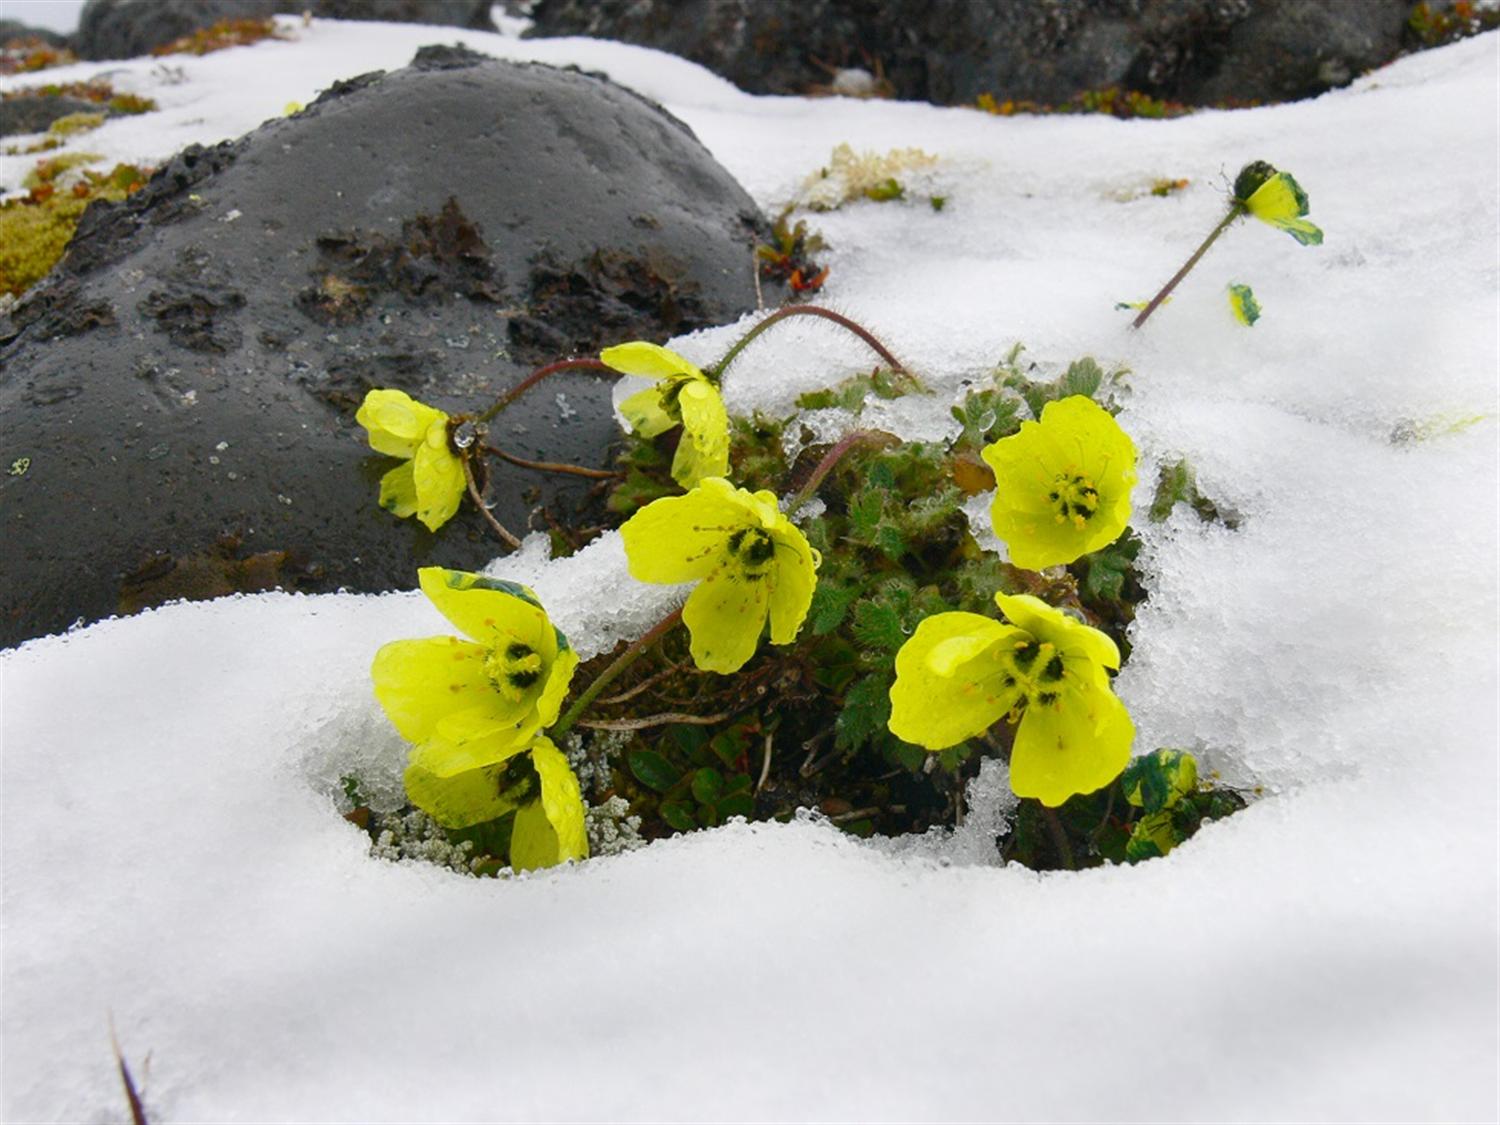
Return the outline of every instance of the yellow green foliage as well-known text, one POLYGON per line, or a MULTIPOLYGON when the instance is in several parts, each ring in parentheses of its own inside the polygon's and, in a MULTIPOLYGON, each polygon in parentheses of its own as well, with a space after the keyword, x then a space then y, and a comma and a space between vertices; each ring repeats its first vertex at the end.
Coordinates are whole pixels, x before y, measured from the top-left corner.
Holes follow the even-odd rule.
POLYGON ((252 44, 268 38, 277 39, 286 38, 277 32, 274 19, 267 18, 262 20, 252 19, 223 20, 154 49, 151 54, 158 56, 177 54, 202 55, 227 48, 252 44))
POLYGON ((129 93, 117 93, 108 83, 96 80, 88 82, 54 83, 38 86, 17 88, 0 94, 0 99, 48 97, 68 97, 91 102, 106 107, 115 114, 132 115, 153 111, 158 108, 157 103, 152 99, 129 93))
POLYGON ((96 199, 119 201, 143 185, 149 173, 131 165, 118 165, 107 174, 85 170, 79 180, 64 188, 54 182, 64 171, 101 158, 90 154, 67 154, 39 163, 26 179, 29 195, 0 204, 0 293, 18 295, 48 274, 64 252, 85 209, 96 199))
POLYGON ((67 136, 99 128, 105 121, 105 114, 99 113, 80 112, 64 116, 52 122, 47 131, 52 135, 67 136))

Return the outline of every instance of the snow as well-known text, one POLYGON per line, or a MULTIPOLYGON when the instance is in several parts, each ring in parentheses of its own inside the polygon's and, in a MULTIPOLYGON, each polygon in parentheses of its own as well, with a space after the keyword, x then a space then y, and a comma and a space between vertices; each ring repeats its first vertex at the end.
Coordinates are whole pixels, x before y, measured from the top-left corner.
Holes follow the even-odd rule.
MULTIPOLYGON (((1119 688, 1139 727, 1138 748, 1189 746, 1230 782, 1265 786, 1266 797, 1160 861, 1073 874, 1000 867, 978 831, 870 846, 818 822, 731 826, 525 879, 477 882, 425 865, 379 862, 334 807, 339 775, 353 770, 394 790, 404 748, 369 695, 367 664, 381 642, 448 630, 419 595, 266 595, 175 606, 34 642, 3 655, 4 1118, 8 1120, 123 1120, 126 1110, 107 1044, 111 1017, 155 1121, 652 1119, 1493 1120, 1496 1115, 1497 36, 1415 56, 1312 102, 1162 122, 994 117, 915 104, 749 97, 681 59, 588 39, 531 42, 452 29, 289 21, 294 40, 179 61, 109 63, 112 81, 159 98, 161 113, 109 123, 87 145, 111 158, 160 159, 182 144, 231 138, 340 77, 405 63, 420 43, 461 41, 492 54, 597 68, 667 105, 770 210, 792 195, 838 146, 931 151, 949 204, 863 203, 810 218, 831 242, 828 301, 874 328, 937 392, 899 408, 904 433, 941 432, 949 403, 1020 341, 1046 370, 1085 354, 1133 368, 1122 423, 1143 450, 1141 506, 1162 460, 1187 455, 1204 490, 1244 520, 1232 533, 1182 513, 1142 529, 1149 588, 1119 688), (1146 329, 1132 333, 1113 302, 1148 297, 1219 217, 1224 179, 1256 157, 1296 172, 1328 241, 1312 250, 1254 223, 1232 229, 1146 329), (1252 283, 1266 314, 1251 331, 1231 320, 1223 287, 1252 283), (1120 201, 1159 176, 1192 180, 1177 196, 1120 201)), ((631 584, 615 537, 551 563, 539 537, 492 569, 529 581, 586 655, 640 632, 673 602, 674 591, 631 584)), ((794 319, 754 343, 730 370, 730 409, 783 408, 802 390, 857 372, 870 357, 828 325, 794 319)), ((698 360, 718 354, 742 324, 671 342, 698 360)), ((974 816, 1001 817, 999 777, 989 771, 974 816)), ((0 161, 0 182, 16 184, 26 162, 0 161)))

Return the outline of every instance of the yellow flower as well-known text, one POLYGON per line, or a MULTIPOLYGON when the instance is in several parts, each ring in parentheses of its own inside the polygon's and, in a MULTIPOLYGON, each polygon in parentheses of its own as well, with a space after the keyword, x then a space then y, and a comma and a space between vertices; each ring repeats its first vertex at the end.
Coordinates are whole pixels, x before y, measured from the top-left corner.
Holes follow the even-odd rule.
POLYGON ((1261 310, 1251 288, 1244 284, 1231 283, 1228 287, 1228 298, 1232 314, 1241 324, 1252 327, 1261 316, 1261 310))
POLYGON ((980 734, 1004 716, 1019 721, 1010 762, 1011 785, 1016 794, 1056 807, 1075 794, 1092 792, 1119 776, 1129 759, 1135 729, 1128 713, 1111 689, 1107 669, 1119 669, 1119 650, 1105 634, 1075 621, 1033 596, 997 594, 996 601, 1011 625, 974 613, 948 612, 925 618, 897 654, 889 728, 897 737, 930 750, 943 749, 980 734))
POLYGON ((1007 544, 1013 563, 1031 571, 1069 562, 1114 542, 1129 521, 1131 490, 1135 483, 1135 446, 1109 413, 1085 396, 1076 395, 1046 404, 1039 422, 1022 422, 1019 432, 985 447, 981 454, 994 472, 997 483, 991 514, 995 534, 1007 544))
POLYGON ((495 763, 505 751, 527 747, 537 734, 555 721, 579 659, 527 587, 439 567, 426 567, 419 571, 421 587, 439 611, 472 640, 447 635, 392 642, 379 649, 372 667, 375 694, 390 719, 404 737, 416 744, 410 763, 441 779, 495 763))
POLYGON ((1290 173, 1277 171, 1271 164, 1257 160, 1243 168, 1236 179, 1234 187, 1235 202, 1258 219, 1287 232, 1302 245, 1317 245, 1323 242, 1323 231, 1303 217, 1309 213, 1309 201, 1305 192, 1290 173))
POLYGON ((370 446, 378 452, 405 459, 404 463, 386 473, 381 481, 379 504, 403 519, 414 514, 431 531, 436 531, 456 513, 466 487, 463 464, 449 443, 449 415, 421 403, 399 390, 381 389, 369 391, 355 418, 368 431, 370 446))
POLYGON ((728 415, 716 385, 700 370, 685 358, 663 347, 643 342, 633 342, 604 349, 600 354, 600 361, 621 373, 658 380, 653 386, 633 395, 620 404, 620 410, 636 434, 650 439, 681 423, 684 431, 671 468, 672 478, 685 488, 691 488, 704 478, 726 476, 729 463, 728 415))
POLYGON ((489 762, 481 766, 444 777, 414 763, 405 772, 406 791, 413 803, 447 828, 461 828, 486 822, 515 811, 509 849, 509 863, 517 871, 551 866, 588 855, 585 814, 579 783, 564 754, 546 737, 538 734, 528 743, 487 742, 489 762))
POLYGON ((780 512, 773 492, 746 492, 719 478, 707 478, 687 495, 656 500, 639 511, 620 528, 632 577, 648 583, 699 582, 686 601, 682 615, 691 635, 691 653, 698 668, 727 674, 736 671, 754 655, 768 616, 772 643, 782 645, 793 642, 810 606, 820 559, 801 532, 780 512))

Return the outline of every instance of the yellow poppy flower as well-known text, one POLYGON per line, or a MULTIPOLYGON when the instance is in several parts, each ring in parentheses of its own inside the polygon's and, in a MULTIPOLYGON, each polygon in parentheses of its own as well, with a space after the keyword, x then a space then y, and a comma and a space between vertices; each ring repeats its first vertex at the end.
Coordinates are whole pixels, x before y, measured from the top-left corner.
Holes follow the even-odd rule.
POLYGON ((1007 544, 1013 563, 1029 570, 1069 563, 1116 540, 1130 519, 1130 494, 1135 482, 1135 446, 1109 413, 1085 396, 1076 395, 1046 404, 1039 422, 1023 422, 1018 432, 983 449, 982 456, 994 472, 997 484, 991 512, 995 534, 1007 544))
POLYGON ((621 527, 631 575, 639 581, 668 584, 699 581, 684 605, 683 619, 690 633, 692 658, 700 669, 728 674, 739 669, 754 655, 768 616, 772 644, 792 644, 811 604, 820 558, 801 532, 780 512, 775 495, 768 491, 750 493, 714 476, 703 480, 687 496, 660 498, 639 511, 621 527))
POLYGON ((1290 173, 1279 171, 1265 161, 1256 161, 1243 168, 1236 179, 1234 187, 1235 202, 1256 218, 1288 233, 1302 245, 1317 245, 1323 242, 1323 231, 1303 217, 1309 213, 1309 197, 1290 173))
POLYGON ((527 587, 468 573, 427 566, 419 571, 421 587, 439 611, 472 640, 447 635, 391 642, 378 650, 372 668, 375 694, 391 721, 405 738, 418 744, 412 753, 412 764, 442 779, 496 762, 498 749, 526 747, 540 731, 555 722, 579 659, 527 587))
POLYGON ((888 727, 898 738, 935 751, 981 734, 1004 716, 1019 722, 1009 767, 1013 792, 1055 807, 1075 794, 1093 792, 1118 776, 1128 762, 1135 729, 1128 713, 1111 689, 1107 669, 1119 669, 1119 651, 1112 640, 1031 596, 998 594, 995 599, 1011 625, 974 613, 948 612, 925 618, 896 655, 896 680, 890 691, 892 711, 888 727))
POLYGON ((447 828, 461 828, 485 822, 515 811, 509 849, 509 864, 517 871, 553 866, 564 861, 587 858, 588 852, 584 806, 578 781, 564 754, 546 737, 538 734, 528 743, 488 742, 487 764, 443 777, 414 762, 405 772, 406 791, 414 804, 447 828))
POLYGON ((1250 286, 1233 283, 1228 286, 1228 298, 1232 313, 1239 322, 1246 326, 1253 326, 1261 315, 1261 310, 1250 286))
POLYGON ((356 415, 356 421, 368 431, 371 448, 378 452, 404 459, 404 463, 386 473, 381 481, 379 504, 402 519, 414 515, 431 531, 436 531, 455 514, 467 486, 461 459, 449 444, 449 415, 394 389, 379 389, 368 392, 356 415))
POLYGON ((657 345, 637 341, 607 348, 600 353, 600 361, 621 373, 658 380, 654 385, 625 399, 619 409, 635 433, 650 439, 681 423, 684 433, 678 446, 671 469, 672 478, 685 488, 691 488, 704 478, 726 476, 729 463, 728 415, 717 387, 704 373, 684 357, 657 345))

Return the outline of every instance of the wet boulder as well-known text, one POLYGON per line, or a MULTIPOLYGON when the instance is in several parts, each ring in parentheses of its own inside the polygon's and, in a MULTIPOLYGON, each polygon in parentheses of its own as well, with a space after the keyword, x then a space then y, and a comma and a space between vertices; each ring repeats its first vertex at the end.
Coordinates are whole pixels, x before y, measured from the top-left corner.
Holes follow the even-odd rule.
MULTIPOLYGON (((183 151, 126 202, 89 209, 61 265, 0 326, 0 534, 5 541, 6 580, 0 592, 0 645, 169 599, 284 586, 310 590, 411 588, 419 564, 475 568, 504 550, 469 504, 436 535, 376 507, 378 480, 396 461, 371 452, 352 415, 368 389, 394 386, 452 413, 480 409, 539 365, 630 338, 654 339, 735 318, 756 305, 750 257, 763 222, 750 199, 682 124, 656 105, 597 76, 534 65, 505 64, 452 48, 426 48, 410 68, 342 82, 297 116, 273 121, 235 142, 183 151)), ((615 432, 606 380, 571 372, 544 382, 495 420, 489 439, 519 458, 606 466, 615 432)), ((592 522, 591 482, 495 462, 488 488, 497 518, 514 531, 592 522)))

